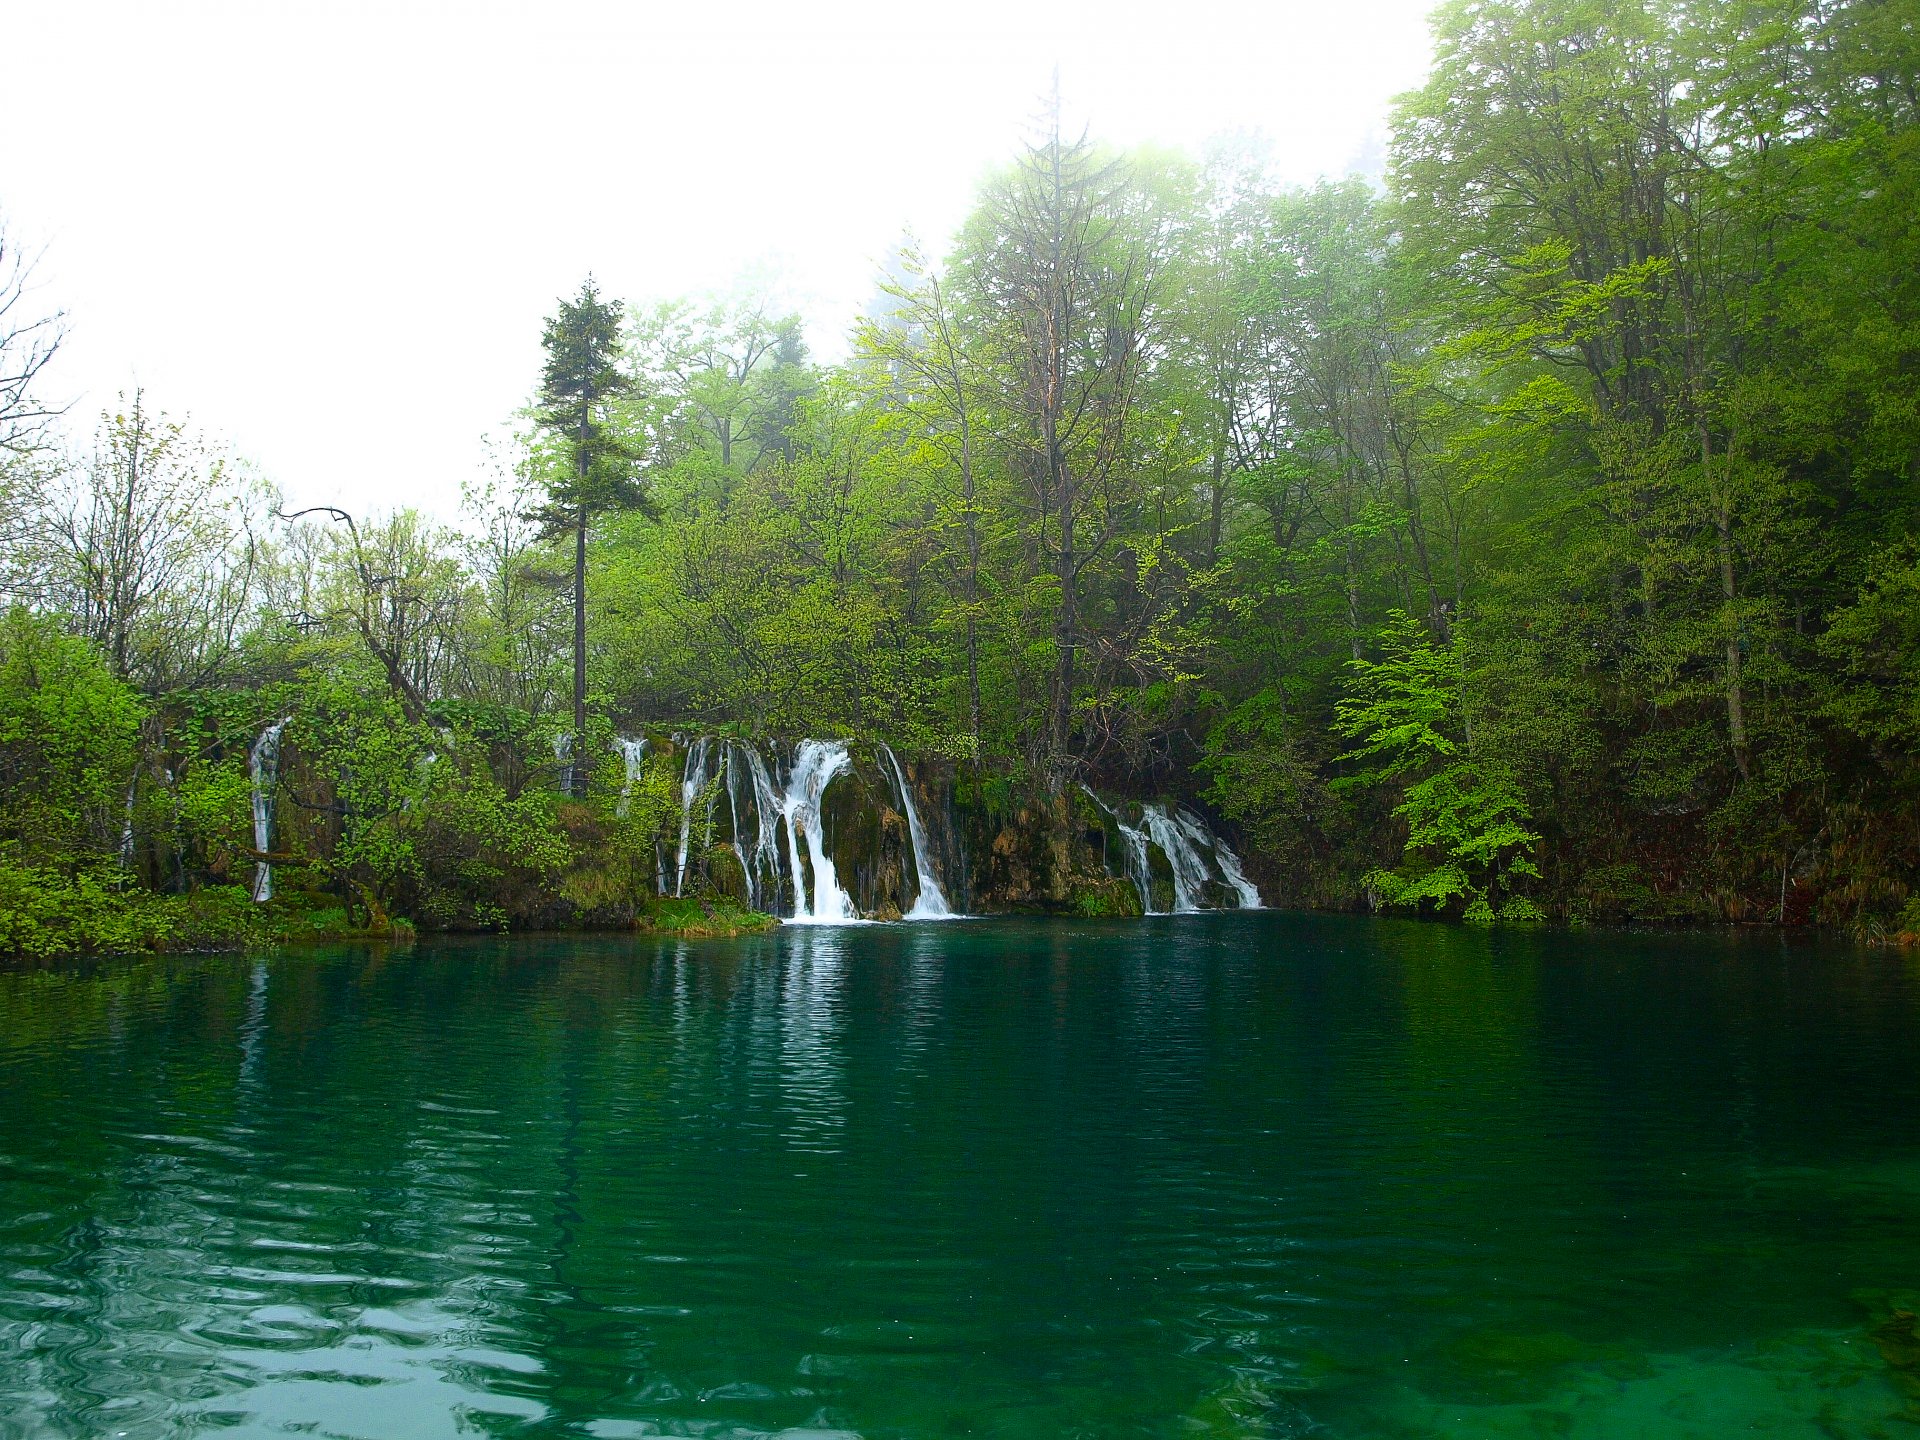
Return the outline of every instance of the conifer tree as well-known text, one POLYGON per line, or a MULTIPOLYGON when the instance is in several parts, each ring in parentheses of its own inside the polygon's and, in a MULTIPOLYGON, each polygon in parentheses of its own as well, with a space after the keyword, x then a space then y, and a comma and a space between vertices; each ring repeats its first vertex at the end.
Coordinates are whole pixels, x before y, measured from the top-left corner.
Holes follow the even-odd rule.
POLYGON ((636 477, 636 456, 609 424, 607 404, 630 387, 630 379, 619 369, 621 304, 601 298, 590 275, 575 300, 560 300, 557 313, 545 322, 541 344, 546 351, 537 419, 560 443, 565 463, 549 480, 547 503, 535 514, 549 537, 570 532, 574 541, 573 608, 573 758, 569 770, 574 794, 584 793, 588 760, 580 740, 586 725, 586 549, 591 516, 605 510, 638 508, 645 504, 646 494, 636 477))

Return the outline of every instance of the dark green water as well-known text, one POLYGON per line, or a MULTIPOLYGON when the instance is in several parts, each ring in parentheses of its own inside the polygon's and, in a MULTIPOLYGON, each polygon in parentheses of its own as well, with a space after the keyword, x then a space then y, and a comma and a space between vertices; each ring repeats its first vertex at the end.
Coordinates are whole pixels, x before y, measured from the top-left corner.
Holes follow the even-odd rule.
POLYGON ((1227 916, 1102 926, 1018 921, 812 931, 708 944, 552 939, 0 971, 0 1436, 350 1435, 1033 1437, 1226 1436, 1920 1437, 1919 1378, 1892 1370, 1870 1333, 1899 1293, 1920 1291, 1920 967, 1900 956, 1754 939, 1485 934, 1436 926, 1276 916, 1227 916))

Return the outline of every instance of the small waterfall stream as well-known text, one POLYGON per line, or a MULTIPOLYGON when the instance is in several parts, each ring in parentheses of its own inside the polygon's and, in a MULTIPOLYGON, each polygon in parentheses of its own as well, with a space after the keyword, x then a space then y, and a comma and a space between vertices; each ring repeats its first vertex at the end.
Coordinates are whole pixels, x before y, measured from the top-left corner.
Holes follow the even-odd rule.
MULTIPOLYGON (((283 717, 264 728, 248 751, 254 850, 262 856, 271 850, 281 736, 291 717, 283 717)), ((251 898, 258 904, 272 899, 272 867, 269 861, 262 859, 256 861, 251 898)))
POLYGON ((1143 804, 1143 823, 1148 835, 1166 857, 1172 872, 1174 889, 1173 913, 1195 913, 1202 909, 1200 899, 1210 877, 1207 864, 1185 829, 1174 821, 1163 806, 1157 803, 1143 804))
POLYGON ((1209 847, 1216 865, 1230 888, 1234 891, 1241 909, 1264 909, 1258 889, 1246 875, 1239 858, 1223 839, 1209 830, 1201 820, 1184 810, 1175 810, 1175 818, 1180 827, 1198 844, 1209 847))
POLYGON ((616 806, 616 814, 623 818, 629 813, 632 792, 642 773, 644 759, 647 749, 647 740, 643 737, 622 737, 615 738, 614 747, 622 756, 624 768, 623 783, 616 806))
POLYGON ((693 806, 709 782, 708 767, 714 744, 710 737, 700 737, 692 742, 688 750, 682 782, 682 813, 678 849, 674 893, 676 897, 683 895, 693 824, 693 806))
POLYGON ((134 818, 136 794, 138 782, 137 767, 126 789, 124 808, 124 817, 119 846, 119 863, 122 870, 131 870, 135 854, 135 833, 134 818))
POLYGON ((924 828, 903 769, 893 751, 883 743, 879 749, 891 768, 908 827, 919 889, 913 905, 905 912, 904 919, 954 919, 954 913, 939 882, 931 861, 924 828))

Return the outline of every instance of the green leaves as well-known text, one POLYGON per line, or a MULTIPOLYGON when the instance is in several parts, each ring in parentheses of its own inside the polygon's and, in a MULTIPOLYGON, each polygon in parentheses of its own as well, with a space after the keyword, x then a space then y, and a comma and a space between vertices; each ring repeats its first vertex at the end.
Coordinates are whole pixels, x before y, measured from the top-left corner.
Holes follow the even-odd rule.
POLYGON ((0 843, 12 848, 17 863, 38 859, 70 873, 116 853, 127 792, 133 779, 137 735, 146 708, 128 685, 114 676, 92 644, 62 632, 53 619, 15 608, 0 616, 0 843))
POLYGON ((1336 789, 1384 782, 1428 767, 1439 757, 1452 756, 1458 747, 1445 731, 1459 726, 1460 670, 1457 654, 1450 648, 1437 647, 1420 623, 1395 609, 1377 638, 1381 659, 1352 659, 1346 693, 1334 708, 1334 732, 1362 742, 1339 759, 1366 767, 1332 782, 1336 789))
POLYGON ((1524 824, 1531 812, 1517 784, 1498 762, 1476 754, 1466 743, 1459 644, 1437 645, 1420 624, 1396 610, 1378 637, 1381 658, 1351 660, 1348 691, 1335 707, 1335 732, 1362 742, 1340 759, 1364 767, 1331 782, 1336 790, 1401 784, 1400 797, 1392 811, 1407 827, 1401 866, 1375 870, 1363 877, 1362 885, 1389 905, 1442 908, 1463 897, 1480 897, 1517 876, 1539 876, 1529 854, 1541 836, 1524 824))

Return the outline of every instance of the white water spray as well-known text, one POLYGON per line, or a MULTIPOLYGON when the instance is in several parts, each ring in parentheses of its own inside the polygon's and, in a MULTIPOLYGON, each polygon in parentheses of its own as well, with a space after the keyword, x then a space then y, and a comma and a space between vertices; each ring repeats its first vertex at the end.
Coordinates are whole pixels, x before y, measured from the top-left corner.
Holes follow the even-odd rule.
POLYGON ((125 797, 123 826, 120 840, 119 859, 121 870, 131 869, 135 852, 134 810, 138 777, 137 770, 128 785, 125 797))
POLYGON ((1147 851, 1148 837, 1143 830, 1130 826, 1122 819, 1116 807, 1109 806, 1094 791, 1083 785, 1082 790, 1113 822, 1120 832, 1127 849, 1126 861, 1128 877, 1135 885, 1140 897, 1143 914, 1154 914, 1150 870, 1147 851))
POLYGON ((706 736, 693 741, 688 751, 682 782, 682 814, 676 868, 675 896, 682 896, 689 855, 693 819, 692 812, 695 800, 706 787, 708 780, 707 768, 712 749, 712 740, 706 736))
POLYGON ((615 738, 614 747, 623 757, 624 773, 623 783, 616 806, 616 814, 622 818, 628 814, 633 789, 640 777, 648 744, 644 737, 622 737, 615 738))
POLYGON ((1235 894, 1237 909, 1264 909, 1259 892, 1246 875, 1238 856, 1201 818, 1188 811, 1153 802, 1142 803, 1141 827, 1128 826, 1118 811, 1090 789, 1082 785, 1083 792, 1113 821, 1127 847, 1126 872, 1141 895, 1143 913, 1196 913, 1212 908, 1208 903, 1208 888, 1221 882, 1235 894), (1149 847, 1157 847, 1166 858, 1174 883, 1173 906, 1171 912, 1154 910, 1149 847))
POLYGON ((825 845, 821 807, 826 788, 850 763, 847 746, 843 741, 804 740, 796 750, 781 809, 785 820, 795 902, 791 920, 796 923, 850 923, 859 918, 850 898, 840 886, 836 870, 825 845), (810 908, 799 846, 801 834, 805 835, 813 880, 813 900, 810 908))
POLYGON ((1143 804, 1143 822, 1148 834, 1167 858, 1174 882, 1173 913, 1195 913, 1205 908, 1202 902, 1210 876, 1206 860, 1185 825, 1176 822, 1160 803, 1143 804))

